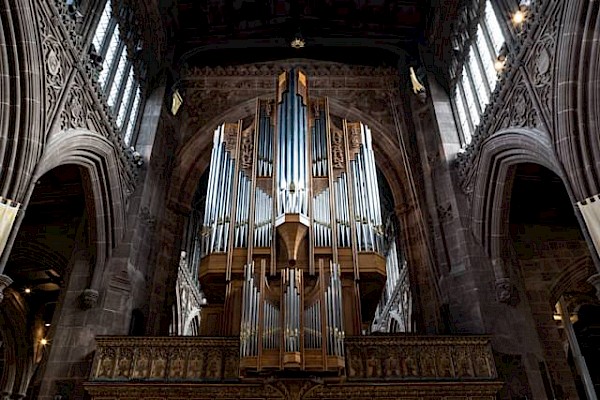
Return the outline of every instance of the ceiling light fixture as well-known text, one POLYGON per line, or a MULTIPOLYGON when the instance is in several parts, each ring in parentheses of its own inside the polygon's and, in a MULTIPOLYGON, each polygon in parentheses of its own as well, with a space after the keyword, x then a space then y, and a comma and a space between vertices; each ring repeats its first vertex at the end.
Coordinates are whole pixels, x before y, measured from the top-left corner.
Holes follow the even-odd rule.
POLYGON ((24 293, 29 294, 31 293, 31 289, 29 288, 25 288, 24 291, 24 293))
POLYGON ((48 339, 44 338, 43 337, 40 341, 40 343, 43 347, 44 346, 48 344, 48 339))
POLYGON ((290 44, 292 48, 299 49, 305 47, 305 42, 302 38, 302 37, 297 36, 292 40, 290 44))

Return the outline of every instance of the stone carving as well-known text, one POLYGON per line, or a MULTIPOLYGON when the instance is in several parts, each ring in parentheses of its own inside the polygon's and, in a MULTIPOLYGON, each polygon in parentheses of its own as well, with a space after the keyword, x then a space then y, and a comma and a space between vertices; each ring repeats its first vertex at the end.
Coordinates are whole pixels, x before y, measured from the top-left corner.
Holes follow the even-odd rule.
POLYGON ((65 83, 65 76, 67 65, 63 64, 65 59, 64 50, 59 40, 51 30, 50 26, 45 18, 40 18, 40 31, 42 39, 42 49, 46 63, 46 72, 45 76, 46 92, 46 117, 50 118, 56 107, 65 83))
POLYGON ((88 288, 83 291, 80 297, 80 304, 81 308, 85 310, 93 308, 96 304, 99 296, 99 292, 96 290, 88 288))
POLYGON ((495 280, 496 298, 498 302, 506 303, 510 303, 512 295, 513 289, 512 284, 509 278, 503 277, 504 278, 499 278, 495 280))
MULTIPOLYGON (((291 60, 279 62, 225 67, 194 67, 183 70, 181 75, 187 89, 187 114, 185 118, 189 124, 187 135, 194 134, 208 121, 249 100, 257 98, 269 99, 273 97, 273 80, 282 70, 297 67, 306 73, 309 90, 312 98, 329 96, 345 103, 348 107, 362 110, 373 119, 385 125, 389 132, 395 132, 389 101, 390 96, 397 96, 398 80, 397 72, 391 68, 355 67, 334 63, 299 60, 291 60)), ((254 112, 248 107, 248 116, 254 112)))

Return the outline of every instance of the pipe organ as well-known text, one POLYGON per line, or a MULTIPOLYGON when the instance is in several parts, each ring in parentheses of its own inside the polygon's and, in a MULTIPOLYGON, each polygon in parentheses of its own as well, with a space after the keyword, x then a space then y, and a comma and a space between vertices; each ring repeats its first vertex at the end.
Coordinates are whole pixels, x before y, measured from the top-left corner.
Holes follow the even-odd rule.
POLYGON ((344 367, 344 335, 359 335, 372 319, 386 281, 386 259, 378 184, 370 129, 360 122, 352 122, 330 115, 326 98, 309 98, 308 78, 301 70, 291 69, 277 76, 274 98, 257 100, 255 116, 232 123, 223 123, 214 133, 202 230, 202 244, 199 277, 208 302, 203 311, 202 333, 221 336, 240 335, 240 362, 242 374, 249 374, 268 369, 296 369, 337 373, 344 367))

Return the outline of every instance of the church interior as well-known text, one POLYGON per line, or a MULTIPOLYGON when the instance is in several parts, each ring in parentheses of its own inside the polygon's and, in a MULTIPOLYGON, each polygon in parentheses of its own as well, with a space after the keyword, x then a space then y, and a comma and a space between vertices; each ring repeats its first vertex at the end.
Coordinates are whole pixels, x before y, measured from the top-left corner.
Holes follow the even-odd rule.
POLYGON ((0 398, 5 399, 73 400, 344 399, 458 400, 597 399, 600 385, 600 1, 587 0, 0 0, 0 398))

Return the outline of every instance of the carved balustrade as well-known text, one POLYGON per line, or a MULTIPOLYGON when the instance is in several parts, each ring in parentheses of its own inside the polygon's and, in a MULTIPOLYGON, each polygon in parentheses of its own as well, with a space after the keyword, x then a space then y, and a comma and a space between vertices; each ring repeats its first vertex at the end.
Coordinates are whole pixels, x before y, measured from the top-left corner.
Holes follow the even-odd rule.
POLYGON ((119 381, 123 382, 132 381, 184 381, 188 382, 236 380, 239 376, 239 339, 233 338, 154 337, 97 337, 97 347, 92 368, 90 380, 95 381, 119 381))
MULTIPOLYGON (((380 335, 374 336, 346 337, 345 341, 346 373, 348 381, 400 380, 405 381, 458 381, 497 380, 497 375, 489 338, 482 336, 444 336, 380 335)), ((99 337, 90 380, 97 382, 159 381, 170 382, 201 382, 239 380, 239 340, 234 338, 182 337, 99 337)))
POLYGON ((497 376, 489 337, 477 336, 440 336, 386 335, 384 336, 371 336, 349 337, 345 338, 346 362, 346 373, 349 380, 495 380, 497 376))

